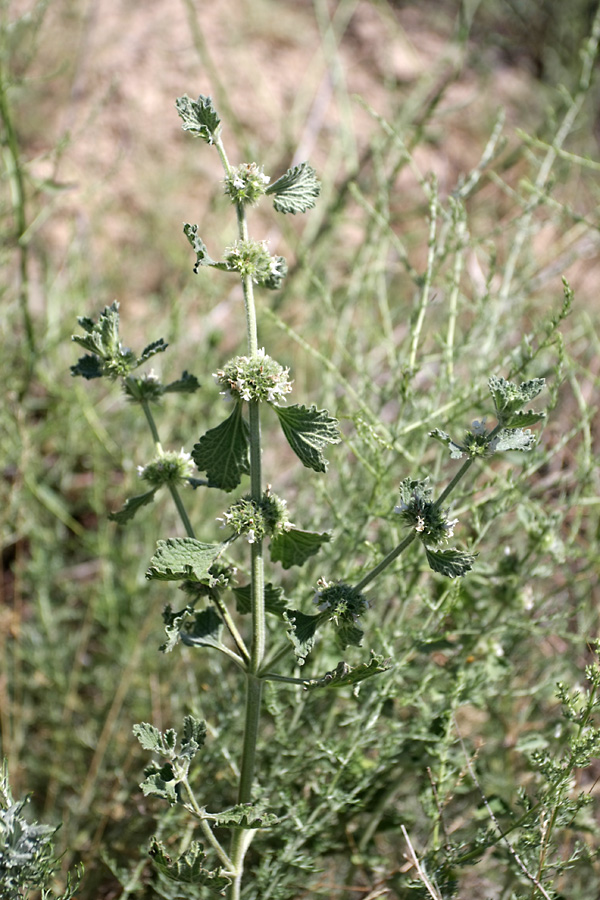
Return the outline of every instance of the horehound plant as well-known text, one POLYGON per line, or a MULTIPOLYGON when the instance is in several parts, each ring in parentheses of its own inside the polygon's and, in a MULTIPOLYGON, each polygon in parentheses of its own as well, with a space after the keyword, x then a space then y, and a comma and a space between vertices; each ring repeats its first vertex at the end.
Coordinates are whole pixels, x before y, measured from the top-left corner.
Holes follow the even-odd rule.
MULTIPOLYGON (((184 232, 196 255, 195 272, 212 269, 239 275, 243 293, 247 343, 244 353, 226 362, 214 375, 230 408, 222 423, 203 434, 188 452, 163 449, 152 410, 167 393, 195 393, 201 385, 187 370, 174 382, 163 383, 153 371, 138 376, 137 369, 168 347, 162 339, 152 342, 138 355, 120 342, 118 303, 104 309, 96 322, 87 316, 78 319, 84 333, 72 338, 88 352, 71 368, 74 375, 120 381, 128 399, 141 405, 155 444, 154 458, 138 471, 148 490, 131 498, 112 518, 123 526, 163 488, 170 492, 186 535, 159 541, 146 578, 178 583, 186 600, 166 607, 164 617, 167 638, 160 650, 170 652, 178 645, 221 652, 245 683, 244 733, 239 753, 237 804, 221 810, 207 809, 190 767, 207 739, 207 724, 191 714, 185 717, 181 734, 145 723, 134 727, 141 746, 161 759, 147 768, 142 792, 187 810, 199 828, 201 840, 185 842, 174 860, 160 840, 153 839, 150 853, 159 872, 187 889, 208 890, 235 900, 241 895, 245 861, 252 841, 262 829, 276 829, 283 816, 269 808, 269 785, 260 783, 261 761, 258 753, 265 684, 307 691, 331 691, 347 686, 354 689, 367 678, 386 677, 394 661, 375 652, 355 665, 343 660, 331 670, 302 678, 302 669, 317 640, 330 641, 339 652, 362 645, 364 633, 360 623, 372 604, 366 590, 412 545, 419 542, 432 571, 453 580, 469 573, 476 555, 448 545, 457 524, 445 502, 476 462, 503 451, 530 451, 536 443, 530 428, 545 415, 525 408, 545 386, 543 377, 515 384, 496 374, 488 380, 495 425, 477 420, 460 438, 435 429, 430 436, 448 447, 451 459, 463 462, 437 498, 429 479, 405 477, 400 484, 400 499, 395 511, 407 532, 397 546, 353 584, 337 572, 323 574, 308 597, 300 587, 292 599, 265 574, 266 556, 285 570, 301 566, 333 538, 330 533, 304 530, 291 522, 285 500, 272 491, 278 472, 263 473, 261 423, 268 418, 279 427, 301 464, 316 473, 326 473, 325 449, 343 440, 337 421, 327 410, 288 401, 294 387, 289 372, 262 348, 257 329, 256 289, 278 289, 286 275, 286 260, 270 254, 266 243, 249 237, 248 210, 262 198, 270 197, 277 213, 300 214, 314 206, 320 190, 316 174, 306 162, 291 168, 274 182, 254 162, 232 167, 223 144, 221 122, 209 96, 176 100, 184 129, 216 150, 223 166, 225 191, 237 215, 238 239, 217 259, 211 257, 196 225, 185 224, 184 232), (243 491, 222 513, 221 524, 228 536, 214 544, 198 540, 180 488, 190 485, 198 490, 243 491), (233 562, 238 546, 247 542, 248 559, 237 570, 233 562), (230 830, 229 844, 223 843, 223 830, 230 830)), ((283 818, 293 818, 293 810, 285 810, 283 818)))

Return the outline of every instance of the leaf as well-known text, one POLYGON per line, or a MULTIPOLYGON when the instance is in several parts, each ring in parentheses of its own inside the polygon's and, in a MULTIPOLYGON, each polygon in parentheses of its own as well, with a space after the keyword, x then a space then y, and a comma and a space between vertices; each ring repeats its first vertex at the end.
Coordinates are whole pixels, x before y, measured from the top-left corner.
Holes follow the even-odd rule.
POLYGON ((196 614, 193 626, 189 630, 181 631, 180 636, 181 642, 188 646, 203 647, 212 647, 218 649, 223 649, 223 645, 220 639, 222 624, 221 619, 211 606, 196 614))
POLYGON ((203 864, 206 859, 202 844, 193 840, 186 852, 174 861, 166 852, 164 845, 154 837, 151 842, 149 854, 158 870, 169 879, 178 883, 199 886, 204 886, 222 896, 226 888, 231 884, 231 880, 225 875, 221 874, 221 870, 213 871, 204 868, 203 864))
POLYGON ((178 786, 179 782, 176 778, 171 763, 167 763, 161 767, 148 767, 145 773, 147 777, 140 785, 142 791, 145 796, 151 796, 166 800, 172 805, 178 804, 179 800, 178 786))
POLYGON ((313 405, 309 409, 302 405, 295 405, 288 407, 273 407, 278 416, 282 429, 289 444, 304 465, 318 472, 325 472, 328 464, 321 452, 326 445, 338 443, 341 439, 337 420, 329 416, 328 410, 319 410, 313 405))
POLYGON ((429 436, 446 445, 449 449, 451 458, 456 459, 463 458, 465 450, 460 445, 453 441, 447 433, 437 428, 429 433, 429 436))
POLYGON ((85 355, 78 360, 77 364, 70 367, 72 376, 81 376, 89 380, 95 378, 103 377, 104 373, 104 368, 100 360, 97 355, 85 355))
POLYGON ((537 378, 517 385, 501 377, 492 376, 487 383, 495 405, 498 419, 503 425, 508 425, 512 415, 518 411, 541 392, 545 384, 545 379, 537 378))
POLYGON ((198 234, 198 226, 185 223, 183 231, 196 254, 196 262, 194 266, 194 273, 198 274, 199 267, 204 266, 210 266, 224 271, 228 271, 227 264, 215 261, 209 254, 206 246, 198 234))
POLYGON ((293 646, 295 655, 299 665, 303 665, 306 658, 314 646, 316 629, 323 620, 322 614, 311 615, 307 615, 298 610, 289 610, 283 615, 288 623, 287 635, 293 646))
POLYGON ((209 144, 213 144, 221 131, 220 120, 210 96, 200 95, 196 101, 191 100, 188 96, 184 95, 176 100, 177 111, 183 122, 182 129, 188 131, 194 136, 200 138, 209 144))
POLYGON ((173 729, 169 729, 164 733, 154 726, 148 723, 144 722, 133 726, 133 732, 144 749, 158 754, 170 760, 174 759, 176 754, 175 750, 177 738, 177 733, 173 729))
POLYGON ((335 636, 336 642, 343 651, 349 646, 361 646, 364 633, 352 620, 345 618, 341 618, 336 622, 331 620, 335 626, 335 636))
POLYGON ((440 550, 434 550, 428 547, 425 547, 428 562, 431 569, 438 573, 451 578, 461 577, 472 569, 476 556, 456 549, 440 550))
POLYGON ((191 374, 184 370, 180 379, 170 383, 164 387, 164 392, 192 393, 200 388, 200 384, 195 375, 191 374))
POLYGON ((207 727, 205 722, 190 715, 185 715, 183 725, 183 734, 181 742, 180 756, 185 758, 192 759, 204 744, 206 739, 207 727))
POLYGON ((320 184, 315 171, 306 161, 289 169, 277 180, 267 188, 265 194, 275 194, 274 207, 278 212, 295 214, 299 212, 303 212, 315 206, 315 202, 320 192, 320 184))
POLYGON ((236 403, 233 412, 223 423, 205 433, 193 447, 192 458, 200 471, 206 472, 210 485, 228 492, 239 486, 243 474, 249 474, 250 469, 249 456, 249 427, 242 415, 242 403, 236 403))
POLYGON ((392 665, 392 660, 373 654, 369 663, 363 663, 356 666, 350 666, 342 660, 335 669, 320 678, 307 681, 304 686, 306 690, 313 690, 319 688, 338 688, 357 684, 372 676, 388 671, 392 665))
POLYGON ((157 550, 150 562, 150 567, 146 573, 146 579, 151 580, 177 580, 184 579, 193 580, 212 586, 215 582, 214 577, 209 573, 209 569, 222 553, 225 548, 226 544, 207 544, 188 537, 182 537, 158 541, 157 550))
POLYGON ((498 452, 514 450, 527 452, 533 449, 536 443, 536 436, 530 431, 517 428, 515 429, 503 429, 491 442, 491 449, 498 452))
MULTIPOLYGON (((283 588, 274 586, 270 583, 265 584, 265 606, 266 612, 270 613, 282 618, 287 607, 285 598, 283 588)), ((236 609, 238 613, 243 615, 251 613, 251 585, 240 586, 232 589, 236 599, 236 609)))
POLYGON ((216 826, 238 827, 246 829, 254 829, 271 827, 279 823, 279 817, 272 813, 267 812, 259 806, 251 803, 242 803, 230 808, 210 817, 216 826))
POLYGON ((138 510, 152 502, 158 488, 155 488, 143 494, 127 499, 123 507, 116 512, 109 513, 108 518, 112 521, 114 521, 121 525, 125 524, 134 517, 138 510))
POLYGON ((528 426, 536 423, 546 418, 546 412, 540 412, 538 413, 532 410, 527 411, 519 411, 510 415, 504 423, 507 428, 519 428, 528 426))
POLYGON ((168 344, 161 338, 153 342, 143 349, 141 356, 138 359, 138 365, 140 365, 155 355, 164 351, 168 348, 168 344))
POLYGON ((165 631, 167 639, 159 648, 160 652, 171 652, 179 642, 180 636, 184 622, 189 618, 194 615, 195 611, 192 606, 187 606, 183 609, 173 613, 171 606, 168 603, 163 612, 163 621, 165 625, 165 631))
POLYGON ((331 538, 329 532, 319 533, 291 529, 277 534, 270 541, 270 555, 273 562, 281 562, 283 568, 288 569, 294 565, 301 565, 310 557, 318 552, 322 544, 329 542, 331 538))

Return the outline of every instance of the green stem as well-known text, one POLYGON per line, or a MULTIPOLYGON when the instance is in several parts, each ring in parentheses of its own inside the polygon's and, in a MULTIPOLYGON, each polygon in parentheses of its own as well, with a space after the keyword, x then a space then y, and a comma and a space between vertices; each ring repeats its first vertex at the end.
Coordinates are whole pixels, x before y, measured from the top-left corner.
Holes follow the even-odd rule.
POLYGON ((184 775, 181 780, 186 789, 189 799, 191 809, 197 817, 199 821, 201 829, 207 841, 215 851, 224 867, 229 871, 235 871, 234 864, 214 834, 208 822, 205 817, 204 811, 199 806, 188 780, 187 775, 184 775))
POLYGON ((427 308, 429 304, 429 297, 433 275, 433 271, 436 255, 436 234, 438 207, 438 197, 437 182, 434 177, 432 184, 429 213, 430 217, 430 224, 428 244, 429 247, 426 272, 422 288, 417 318, 412 337, 408 367, 409 373, 414 373, 419 342, 427 308))
POLYGON ((360 580, 355 586, 356 591, 361 591, 394 561, 416 538, 416 532, 410 534, 399 544, 375 567, 360 580))

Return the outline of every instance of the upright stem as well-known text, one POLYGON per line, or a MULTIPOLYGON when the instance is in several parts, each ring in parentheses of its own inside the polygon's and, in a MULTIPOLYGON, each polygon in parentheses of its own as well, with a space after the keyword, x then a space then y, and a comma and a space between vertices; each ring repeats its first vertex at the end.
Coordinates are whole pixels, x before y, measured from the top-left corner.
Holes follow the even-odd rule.
MULTIPOLYGON (((264 562, 262 540, 251 544, 251 585, 252 641, 247 674, 245 723, 238 795, 238 803, 251 802, 254 779, 262 697, 262 679, 258 676, 265 654, 265 635, 264 562)), ((262 501, 262 478, 260 406, 258 401, 248 401, 251 497, 257 504, 262 501)), ((228 894, 229 900, 239 900, 245 855, 254 835, 253 831, 234 830, 232 838, 230 856, 235 865, 236 875, 228 894)), ((248 354, 252 357, 258 355, 257 321, 252 278, 245 275, 242 279, 247 329, 248 354)), ((248 229, 244 207, 239 203, 236 208, 240 240, 248 240, 248 229)), ((227 171, 228 164, 223 150, 221 157, 227 171)))

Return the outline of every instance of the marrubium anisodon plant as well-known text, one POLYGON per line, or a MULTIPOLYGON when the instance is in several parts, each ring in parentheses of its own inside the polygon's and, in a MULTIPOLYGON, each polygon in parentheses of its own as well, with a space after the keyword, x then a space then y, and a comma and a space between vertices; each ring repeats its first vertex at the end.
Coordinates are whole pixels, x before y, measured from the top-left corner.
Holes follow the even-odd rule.
POLYGON ((246 347, 212 373, 223 395, 223 420, 181 449, 164 449, 153 412, 169 392, 194 394, 201 388, 197 377, 186 371, 177 379, 165 384, 151 371, 139 376, 138 369, 168 347, 162 338, 151 343, 138 354, 120 343, 118 303, 104 309, 97 320, 79 318, 83 333, 72 338, 88 352, 72 368, 73 375, 119 380, 128 400, 142 406, 155 448, 139 472, 144 489, 110 517, 123 526, 162 491, 169 491, 186 534, 159 541, 146 573, 148 579, 170 582, 183 589, 184 599, 171 590, 163 616, 167 638, 160 650, 171 653, 179 643, 202 652, 220 652, 245 683, 244 728, 237 766, 237 803, 221 810, 207 809, 191 767, 207 740, 207 723, 188 714, 179 732, 144 723, 133 728, 141 745, 155 756, 141 786, 144 793, 185 809, 196 822, 199 833, 174 859, 161 840, 153 840, 150 853, 158 871, 175 882, 236 899, 241 895, 245 874, 251 884, 252 870, 246 863, 253 838, 263 829, 273 829, 293 811, 270 808, 269 785, 261 783, 260 739, 265 686, 321 692, 356 685, 373 676, 385 678, 394 660, 376 653, 353 665, 342 659, 335 668, 303 676, 316 641, 329 641, 337 653, 362 646, 370 616, 377 603, 366 591, 413 543, 422 545, 423 558, 433 572, 451 579, 465 576, 475 566, 475 553, 451 545, 458 522, 447 502, 456 487, 479 460, 503 451, 530 451, 536 443, 530 428, 545 415, 527 408, 545 386, 542 377, 516 384, 498 375, 489 379, 491 426, 478 420, 460 437, 435 429, 430 436, 448 448, 452 465, 463 460, 437 497, 428 478, 412 478, 398 468, 399 499, 391 505, 405 531, 400 542, 353 582, 343 571, 324 572, 310 593, 287 598, 271 573, 271 563, 278 563, 286 570, 302 566, 335 537, 335 533, 304 530, 285 500, 270 488, 278 473, 263 471, 263 424, 279 426, 300 464, 322 477, 328 468, 324 452, 342 440, 338 421, 328 410, 293 402, 293 372, 270 356, 257 331, 257 303, 269 303, 269 292, 280 288, 288 270, 284 257, 271 255, 265 241, 251 237, 248 218, 251 207, 267 198, 280 214, 300 214, 312 209, 321 191, 314 169, 307 163, 298 164, 273 181, 255 161, 232 166, 223 144, 221 120, 210 97, 180 97, 176 104, 185 130, 217 152, 224 170, 224 195, 235 210, 238 238, 226 248, 207 246, 196 224, 185 224, 183 231, 195 254, 194 273, 205 278, 214 270, 236 275, 241 282, 246 328, 246 347), (219 491, 228 496, 220 520, 223 536, 212 544, 199 540, 184 499, 187 485, 219 491), (247 563, 241 576, 229 557, 235 541, 244 545, 247 563))

